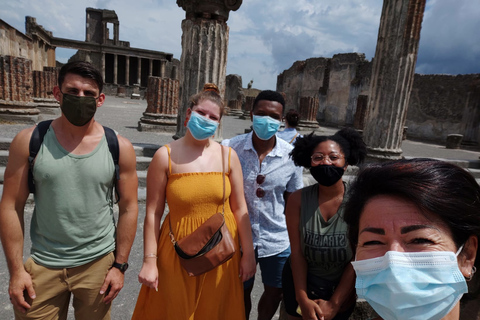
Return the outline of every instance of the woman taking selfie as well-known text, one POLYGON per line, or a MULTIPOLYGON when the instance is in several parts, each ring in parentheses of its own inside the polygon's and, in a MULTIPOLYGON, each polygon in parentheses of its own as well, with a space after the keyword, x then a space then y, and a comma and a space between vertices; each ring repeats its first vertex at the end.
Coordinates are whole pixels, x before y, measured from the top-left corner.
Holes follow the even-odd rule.
MULTIPOLYGON (((478 266, 478 238, 480 234, 480 187, 472 176, 462 168, 445 162, 428 159, 413 159, 378 164, 365 168, 352 186, 345 212, 345 219, 350 228, 349 235, 351 243, 356 247, 356 260, 352 263, 356 273, 356 290, 358 297, 366 300, 382 319, 423 320, 460 320, 460 299, 478 292, 478 288, 468 288, 467 284, 474 276, 478 266)), ((461 316, 465 319, 476 319, 476 316, 461 316)))

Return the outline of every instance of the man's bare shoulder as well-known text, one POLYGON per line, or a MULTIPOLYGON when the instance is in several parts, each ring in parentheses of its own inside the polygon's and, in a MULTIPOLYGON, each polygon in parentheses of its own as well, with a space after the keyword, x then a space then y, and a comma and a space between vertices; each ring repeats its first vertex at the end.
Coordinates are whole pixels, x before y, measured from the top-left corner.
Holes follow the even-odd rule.
POLYGON ((33 126, 22 130, 16 135, 12 141, 10 148, 10 152, 25 148, 28 149, 31 137, 33 132, 36 127, 37 126, 33 126))

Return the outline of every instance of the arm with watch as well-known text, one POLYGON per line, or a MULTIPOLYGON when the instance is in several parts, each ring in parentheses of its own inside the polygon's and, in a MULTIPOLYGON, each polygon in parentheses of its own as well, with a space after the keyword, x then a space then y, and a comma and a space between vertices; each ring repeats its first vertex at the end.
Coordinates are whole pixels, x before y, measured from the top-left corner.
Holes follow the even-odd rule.
POLYGON ((128 267, 128 259, 135 236, 136 232, 138 212, 138 201, 137 194, 138 182, 136 170, 136 156, 132 145, 128 140, 118 135, 120 154, 119 160, 120 174, 120 178, 117 183, 117 187, 120 198, 118 203, 119 211, 118 221, 116 233, 116 239, 115 260, 112 266, 106 275, 105 280, 100 290, 100 294, 105 294, 103 301, 107 304, 112 302, 123 287, 124 283, 124 274, 128 267))

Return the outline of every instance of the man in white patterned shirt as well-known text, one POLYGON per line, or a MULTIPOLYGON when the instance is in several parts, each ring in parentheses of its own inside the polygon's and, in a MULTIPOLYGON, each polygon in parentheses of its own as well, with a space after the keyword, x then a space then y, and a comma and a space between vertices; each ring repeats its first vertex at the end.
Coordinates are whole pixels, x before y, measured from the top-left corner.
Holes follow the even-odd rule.
MULTIPOLYGON (((283 267, 290 254, 290 249, 284 211, 287 198, 290 193, 303 187, 302 176, 302 168, 295 166, 289 156, 292 146, 283 140, 275 136, 280 126, 285 105, 284 97, 278 92, 267 90, 261 92, 256 98, 251 113, 253 124, 253 131, 248 134, 240 135, 228 140, 224 140, 222 144, 232 147, 237 153, 241 162, 244 180, 244 188, 252 229, 253 240, 257 261, 260 265, 264 287, 264 291, 258 305, 258 320, 270 320, 274 315, 282 298, 282 275, 283 267)), ((254 278, 244 283, 245 310, 248 320, 251 308, 251 299, 250 295, 253 288, 254 278)))

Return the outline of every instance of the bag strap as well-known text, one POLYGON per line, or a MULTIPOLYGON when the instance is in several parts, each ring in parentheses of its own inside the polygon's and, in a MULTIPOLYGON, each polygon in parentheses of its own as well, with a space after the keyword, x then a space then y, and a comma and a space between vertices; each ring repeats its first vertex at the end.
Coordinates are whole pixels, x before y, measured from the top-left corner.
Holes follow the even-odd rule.
MULTIPOLYGON (((224 150, 222 145, 220 145, 221 149, 222 161, 222 167, 223 187, 223 198, 222 213, 221 213, 224 220, 225 197, 225 167, 224 150)), ((169 228, 170 230, 169 235, 172 243, 175 247, 176 242, 172 229, 170 216, 170 212, 168 216, 169 220, 169 228)))
MULTIPOLYGON (((35 193, 35 187, 33 173, 33 168, 35 159, 42 144, 45 136, 53 120, 46 120, 38 123, 32 133, 29 144, 29 154, 28 161, 29 163, 28 180, 29 193, 35 193)), ((118 180, 120 179, 119 172, 119 153, 120 155, 119 147, 118 138, 114 130, 110 128, 103 126, 109 150, 112 156, 114 162, 115 168, 115 177, 114 181, 116 198, 116 202, 120 201, 120 196, 118 192, 118 180)))
POLYGON ((114 179, 116 203, 118 203, 120 199, 120 195, 118 191, 118 182, 120 178, 119 157, 120 153, 118 138, 114 130, 108 127, 103 126, 109 150, 111 154, 114 164, 115 175, 114 179))
POLYGON ((293 142, 298 135, 298 132, 297 132, 294 137, 293 137, 289 143, 290 144, 293 142))
POLYGON ((33 131, 30 139, 29 146, 29 154, 28 161, 29 163, 28 180, 29 193, 35 193, 35 187, 33 175, 33 171, 34 161, 41 146, 43 142, 46 133, 50 125, 53 120, 47 120, 39 123, 37 125, 33 131))

